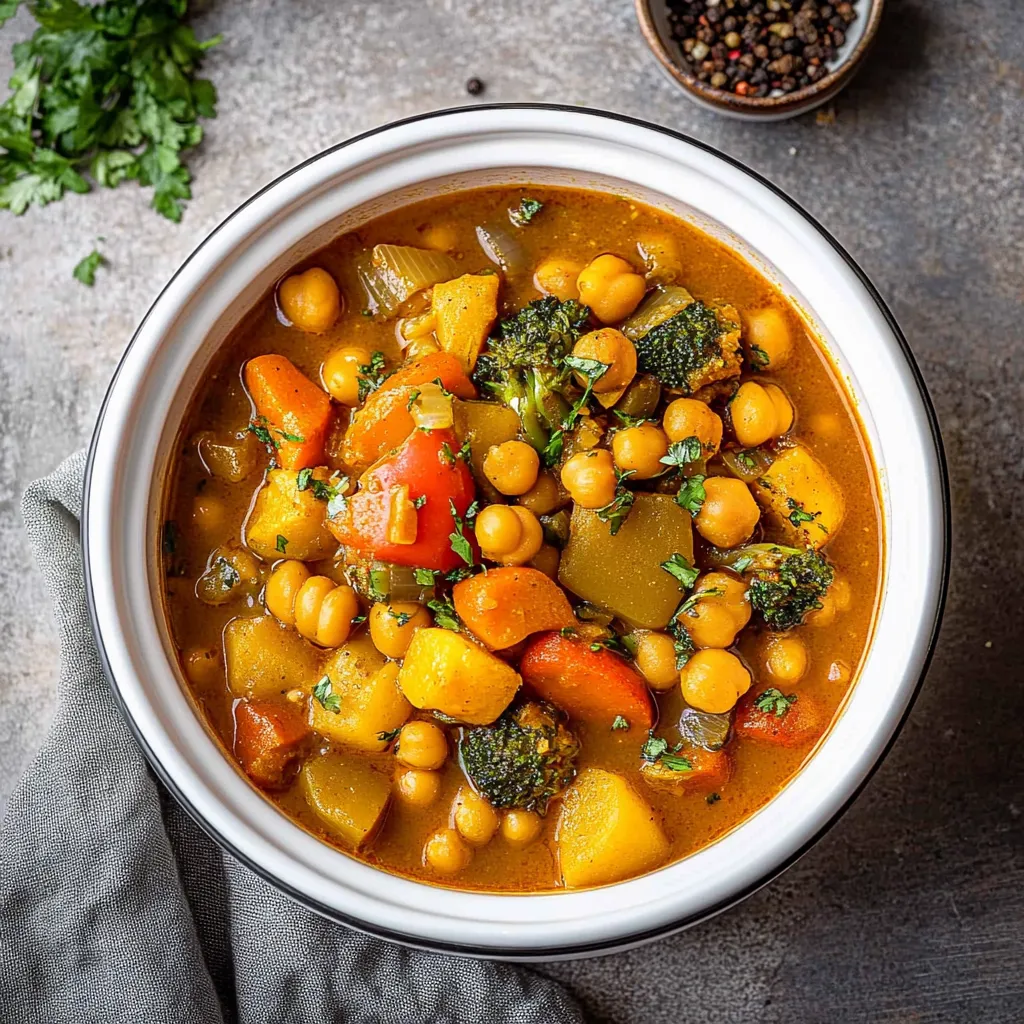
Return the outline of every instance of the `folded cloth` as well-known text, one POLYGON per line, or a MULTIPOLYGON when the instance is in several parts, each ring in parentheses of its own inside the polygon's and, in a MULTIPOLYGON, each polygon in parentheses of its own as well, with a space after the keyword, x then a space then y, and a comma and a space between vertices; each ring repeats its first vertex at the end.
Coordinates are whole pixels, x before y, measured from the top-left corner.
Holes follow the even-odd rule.
POLYGON ((556 983, 524 969, 409 950, 332 924, 294 903, 217 847, 181 810, 152 775, 115 704, 101 668, 86 609, 79 531, 85 457, 81 452, 29 488, 22 504, 28 533, 53 598, 62 651, 57 710, 49 737, 10 801, 0 835, 0 1020, 5 1024, 238 1022, 380 1024, 508 1022, 547 1024, 583 1021, 578 1007, 556 983))

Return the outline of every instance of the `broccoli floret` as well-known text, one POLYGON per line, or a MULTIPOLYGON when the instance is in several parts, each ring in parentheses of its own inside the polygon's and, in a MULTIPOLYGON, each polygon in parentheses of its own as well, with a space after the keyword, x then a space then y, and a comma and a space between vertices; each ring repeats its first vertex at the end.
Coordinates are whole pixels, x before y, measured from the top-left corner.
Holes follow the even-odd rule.
POLYGON ((751 605, 771 629, 781 631, 800 625, 808 612, 822 607, 821 600, 834 579, 834 569, 825 557, 813 549, 800 549, 765 543, 748 545, 729 552, 724 564, 749 577, 748 594, 751 605))
POLYGON ((590 316, 589 308, 573 300, 562 302, 552 296, 529 303, 515 315, 500 321, 494 335, 488 341, 487 350, 478 359, 473 378, 478 385, 518 413, 528 440, 539 452, 544 452, 553 432, 560 428, 572 408, 564 392, 570 381, 570 374, 565 370, 564 361, 578 338, 584 333, 590 316))
POLYGON ((713 382, 739 376, 742 368, 742 356, 736 310, 729 306, 710 306, 695 300, 673 316, 654 327, 635 341, 639 371, 654 374, 664 386, 680 389, 688 395, 713 382))
POLYGON ((573 733, 561 723, 559 712, 548 704, 531 702, 505 713, 492 725, 464 730, 459 745, 460 762, 466 775, 476 790, 488 799, 495 807, 528 809, 544 813, 549 800, 563 790, 574 776, 574 761, 580 746, 573 733))

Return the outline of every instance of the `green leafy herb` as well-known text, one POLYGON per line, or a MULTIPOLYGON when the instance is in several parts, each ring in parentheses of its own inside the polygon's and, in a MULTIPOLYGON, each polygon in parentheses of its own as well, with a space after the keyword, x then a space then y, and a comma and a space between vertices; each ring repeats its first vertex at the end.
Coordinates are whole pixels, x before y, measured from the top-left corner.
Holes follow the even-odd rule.
POLYGON ((364 613, 361 613, 353 618, 351 621, 352 625, 355 626, 359 625, 365 622, 368 616, 364 613))
POLYGON ((384 381, 391 374, 386 371, 384 354, 380 351, 374 351, 368 364, 360 365, 357 386, 358 399, 361 404, 371 393, 379 388, 384 381))
POLYGON ((411 615, 405 612, 397 612, 389 606, 388 612, 391 617, 395 619, 398 627, 404 627, 411 619, 411 615))
POLYGON ((454 531, 449 534, 450 544, 453 551, 462 558, 467 565, 474 565, 472 546, 464 534, 464 521, 458 513, 453 500, 449 499, 450 510, 454 525, 454 531))
POLYGON ((794 527, 798 527, 803 523, 812 522, 822 513, 818 512, 810 513, 804 510, 802 503, 792 498, 787 498, 787 506, 791 511, 787 518, 794 527))
POLYGON ((477 569, 483 569, 484 566, 460 566, 453 569, 444 574, 444 578, 447 582, 456 583, 468 578, 474 575, 477 569))
POLYGON ((470 463, 472 454, 471 445, 469 439, 466 439, 461 446, 459 450, 456 454, 457 458, 462 459, 466 464, 470 463))
POLYGON ((749 362, 752 368, 756 371, 761 371, 767 369, 770 364, 770 358, 765 350, 755 344, 750 345, 749 362))
POLYGON ((706 498, 706 490, 704 485, 706 477, 700 474, 696 474, 683 480, 676 496, 676 502, 693 516, 698 515, 706 498))
POLYGON ((615 536, 629 514, 634 502, 634 493, 624 486, 624 481, 635 471, 631 470, 624 472, 616 469, 616 491, 612 502, 594 511, 597 518, 604 522, 609 523, 611 536, 615 536))
POLYGON ((775 687, 763 691, 754 701, 754 707, 766 714, 773 714, 781 719, 790 709, 791 705, 797 701, 797 695, 785 695, 775 687))
POLYGON ((265 418, 259 417, 256 421, 249 424, 247 429, 263 444, 265 445, 272 454, 280 447, 279 443, 275 440, 266 424, 265 418))
POLYGON ((700 440, 695 436, 690 436, 682 440, 671 444, 665 456, 659 460, 662 464, 681 469, 701 459, 703 455, 703 450, 700 440))
POLYGON ((378 732, 377 737, 378 741, 390 744, 398 737, 401 731, 401 726, 390 730, 378 732))
POLYGON ((612 723, 611 728, 614 731, 628 730, 631 727, 629 722, 623 715, 616 715, 616 716, 612 723))
POLYGON ((570 355, 565 358, 564 364, 578 373, 586 379, 586 385, 583 393, 573 406, 561 425, 562 432, 570 430, 575 426, 581 412, 587 405, 591 396, 595 383, 610 369, 610 365, 596 360, 583 358, 570 355))
POLYGON ((752 556, 744 555, 736 559, 731 566, 732 570, 738 574, 743 574, 750 566, 754 560, 752 556))
POLYGON ((710 598, 723 596, 725 592, 722 588, 712 587, 694 593, 682 603, 676 611, 674 617, 677 618, 682 615, 690 613, 695 606, 702 600, 710 598))
POLYGON ((289 543, 288 538, 283 535, 278 534, 276 538, 276 550, 280 553, 285 554, 288 543, 289 543))
POLYGON ((421 391, 417 389, 411 392, 407 404, 407 410, 411 410, 416 401, 420 397, 421 391))
MULTIPOLYGON (((634 427, 651 422, 657 422, 657 420, 650 417, 634 416, 624 413, 617 409, 611 409, 613 415, 621 422, 624 427, 634 427)), ((664 458, 660 461, 665 462, 664 458)))
POLYGON ((530 223, 537 214, 542 209, 544 204, 538 200, 524 197, 518 207, 509 209, 509 218, 513 225, 517 227, 523 227, 530 223))
POLYGON ((735 451, 735 458, 748 472, 752 472, 756 469, 757 463, 748 450, 735 451))
MULTIPOLYGON (((198 119, 216 117, 216 92, 210 81, 194 77, 206 50, 218 43, 220 36, 200 43, 184 22, 188 0, 112 0, 94 5, 68 0, 41 0, 27 5, 40 26, 31 38, 13 47, 14 71, 10 82, 12 93, 0 108, 0 206, 19 216, 32 204, 43 205, 62 198, 66 191, 85 193, 95 185, 112 188, 129 179, 153 189, 152 208, 173 221, 181 220, 184 200, 191 198, 191 177, 180 156, 200 143, 204 133, 198 119)), ((14 14, 18 0, 0 0, 0 25, 14 14)))
POLYGON ((456 462, 456 457, 447 441, 442 443, 441 448, 437 456, 441 462, 451 468, 455 466, 456 462))
POLYGON ((678 580, 683 589, 691 589, 699 576, 699 570, 690 564, 686 558, 679 553, 675 553, 667 560, 661 563, 660 567, 678 580))
POLYGON ((419 585, 425 587, 433 586, 435 583, 436 575, 434 570, 423 568, 414 568, 413 573, 414 581, 419 585))
POLYGON ((696 651, 695 644, 677 614, 670 620, 667 630, 673 641, 674 650, 676 655, 676 666, 677 671, 682 669, 696 651))
POLYGON ((678 744, 672 748, 664 738, 655 736, 652 731, 641 749, 641 759, 649 764, 659 764, 673 771, 680 772, 688 772, 693 770, 692 764, 687 758, 677 755, 682 745, 678 744))
MULTIPOLYGON (((296 478, 296 486, 299 491, 303 491, 309 488, 313 472, 312 468, 307 467, 299 471, 296 478)), ((317 496, 315 492, 313 496, 317 496)))
POLYGON ((295 443, 304 443, 305 440, 304 436, 288 432, 284 430, 275 428, 275 432, 279 434, 284 440, 295 443))
POLYGON ((90 288, 94 285, 96 273, 99 267, 107 263, 106 258, 98 251, 94 249, 91 253, 80 261, 73 270, 73 277, 90 288))
POLYGON ((542 452, 542 457, 545 467, 549 468, 555 465, 561 457, 564 446, 564 432, 561 428, 553 430, 547 443, 542 452))
POLYGON ((435 623, 442 628, 457 631, 461 628, 461 623, 450 600, 444 599, 433 599, 427 603, 427 607, 434 613, 435 623))
POLYGON ((417 510, 423 508, 427 502, 427 495, 421 495, 413 500, 413 505, 417 510))
POLYGON ((332 681, 328 675, 324 675, 313 688, 312 695, 321 705, 326 710, 336 714, 340 712, 341 700, 339 695, 333 692, 332 681))

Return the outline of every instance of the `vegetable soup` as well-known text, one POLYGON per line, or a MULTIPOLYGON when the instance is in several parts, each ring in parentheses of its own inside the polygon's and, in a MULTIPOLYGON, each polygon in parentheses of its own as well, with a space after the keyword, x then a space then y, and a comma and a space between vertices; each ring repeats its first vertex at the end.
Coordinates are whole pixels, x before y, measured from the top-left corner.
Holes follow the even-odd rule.
POLYGON ((613 883, 663 866, 710 844, 772 798, 802 764, 841 706, 869 642, 878 593, 883 537, 874 468, 855 413, 829 361, 786 298, 734 251, 669 214, 614 195, 548 186, 466 191, 406 206, 344 235, 286 276, 230 338, 191 404, 166 491, 163 560, 167 615, 190 692, 228 755, 282 812, 322 839, 377 867, 431 883, 491 891, 533 892, 613 883))

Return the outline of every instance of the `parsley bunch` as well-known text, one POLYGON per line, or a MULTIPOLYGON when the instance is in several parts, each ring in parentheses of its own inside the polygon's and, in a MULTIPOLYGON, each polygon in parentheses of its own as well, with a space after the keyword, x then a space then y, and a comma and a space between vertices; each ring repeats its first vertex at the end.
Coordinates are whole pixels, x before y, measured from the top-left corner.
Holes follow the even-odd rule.
MULTIPOLYGON (((216 116, 216 91, 210 81, 194 77, 205 51, 220 42, 219 36, 200 43, 184 21, 188 0, 109 0, 92 7, 74 0, 33 0, 26 4, 40 26, 29 40, 13 46, 14 72, 9 84, 13 93, 0 107, 0 207, 20 216, 31 204, 43 205, 61 198, 66 191, 88 192, 94 184, 110 188, 130 179, 153 189, 152 208, 174 222, 181 221, 184 200, 191 198, 191 175, 180 159, 183 152, 198 145, 204 134, 198 119, 216 116)), ((21 0, 0 0, 0 28, 15 12, 21 0)))

